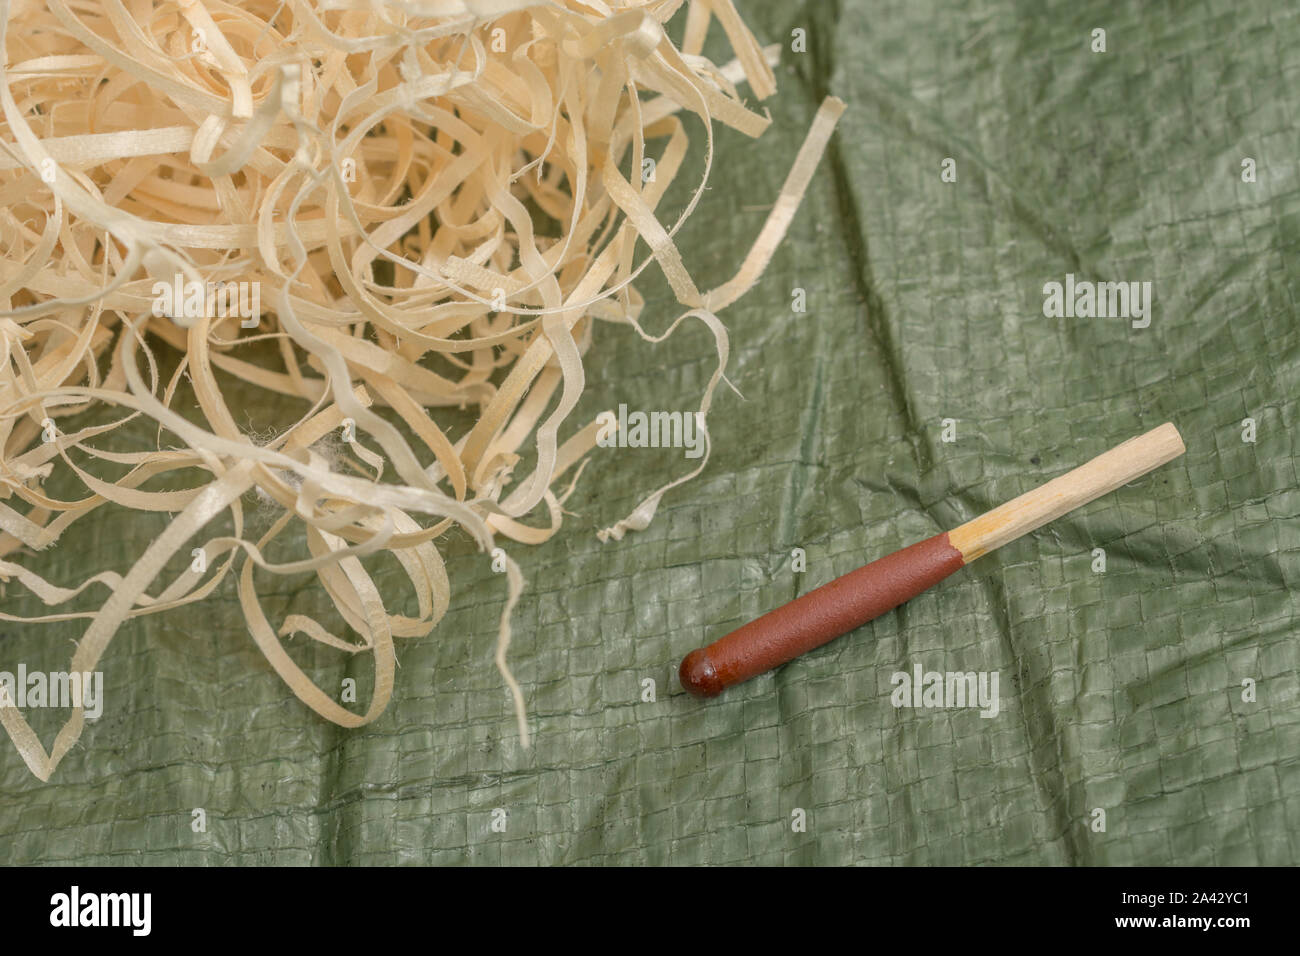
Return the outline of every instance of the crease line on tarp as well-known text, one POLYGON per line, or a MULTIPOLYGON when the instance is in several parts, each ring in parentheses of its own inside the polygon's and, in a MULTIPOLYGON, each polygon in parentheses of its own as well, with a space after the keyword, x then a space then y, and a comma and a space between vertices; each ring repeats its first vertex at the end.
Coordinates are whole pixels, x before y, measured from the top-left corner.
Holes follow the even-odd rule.
POLYGON ((1043 738, 1053 744, 1052 751, 1055 757, 1050 766, 1040 766, 1036 744, 1038 739, 1029 720, 1027 702, 1031 689, 1027 681, 1029 669, 1014 640, 1007 604, 1007 593, 999 575, 990 574, 980 577, 979 584, 988 592, 990 616, 995 620, 1000 641, 1014 666, 1019 685, 1017 689, 1017 711, 1027 745, 1026 761, 1034 787, 1043 802, 1040 813, 1054 825, 1056 832, 1046 842, 1061 847, 1065 856, 1065 864, 1079 866, 1082 853, 1070 821, 1068 786, 1064 780, 1062 747, 1056 712, 1050 701, 1035 711, 1048 726, 1043 738))

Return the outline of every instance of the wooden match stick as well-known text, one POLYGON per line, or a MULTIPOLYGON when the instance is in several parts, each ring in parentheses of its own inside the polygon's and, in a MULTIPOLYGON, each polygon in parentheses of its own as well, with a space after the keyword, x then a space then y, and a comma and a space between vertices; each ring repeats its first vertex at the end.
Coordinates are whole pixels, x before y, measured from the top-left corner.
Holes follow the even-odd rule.
POLYGON ((679 671, 682 685, 695 696, 713 697, 730 686, 761 674, 864 624, 918 595, 966 564, 1182 455, 1186 449, 1174 424, 1167 423, 1131 439, 1079 467, 952 530, 910 546, 842 576, 737 629, 707 647, 692 651, 683 661, 679 671))

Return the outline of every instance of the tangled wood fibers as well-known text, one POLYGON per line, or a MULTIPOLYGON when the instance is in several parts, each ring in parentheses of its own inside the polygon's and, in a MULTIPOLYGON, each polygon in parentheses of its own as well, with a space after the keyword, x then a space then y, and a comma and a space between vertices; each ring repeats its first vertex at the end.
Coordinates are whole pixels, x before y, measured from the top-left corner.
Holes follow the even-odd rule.
MULTIPOLYGON (((626 324, 653 342, 693 319, 712 331, 719 360, 696 415, 702 429, 727 359, 727 333, 716 314, 754 285, 786 230, 844 104, 824 102, 765 225, 736 275, 702 293, 672 238, 700 201, 713 159, 713 121, 757 138, 771 121, 744 104, 738 85, 759 101, 773 94, 775 49, 761 49, 729 0, 691 2, 680 49, 663 32, 682 0, 239 0, 0 0, 0 580, 33 593, 50 613, 2 621, 86 621, 69 671, 92 672, 123 621, 203 600, 232 575, 250 634, 298 698, 328 720, 353 728, 377 718, 394 684, 394 639, 427 634, 447 611, 451 590, 437 543, 454 526, 491 552, 499 538, 540 543, 560 528, 563 502, 597 437, 597 422, 572 422, 597 321, 626 324), (76 522, 105 505, 170 515, 170 522, 124 575, 102 570, 79 581, 49 582, 23 564, 36 550, 77 546, 76 522), (307 677, 281 643, 294 633, 375 660, 374 693, 364 714, 345 708, 307 677), (274 626, 259 604, 257 576, 313 573, 354 637, 340 637, 309 616, 293 614, 274 626), (241 430, 216 373, 306 409, 294 425, 267 437, 241 430), (685 310, 661 336, 643 331, 635 280, 654 262, 685 310), (687 155, 686 113, 702 122, 705 173, 672 223, 656 212, 687 155), (367 571, 367 560, 388 553, 405 569, 417 615, 398 614, 367 571), (153 423, 159 439, 150 451, 111 451, 103 436, 137 418, 153 423), (735 60, 719 67, 700 54, 712 21, 727 35, 735 60), (453 409, 470 409, 477 423, 453 442, 438 419, 453 409), (262 534, 248 532, 247 493, 275 510, 262 534), (267 548, 279 537, 307 545, 296 560, 272 561, 267 548), (60 427, 89 409, 110 409, 109 421, 75 429, 60 427), (58 474, 85 487, 72 501, 46 493, 58 474), (156 490, 164 475, 198 477, 180 490, 156 490), (96 610, 59 610, 84 594, 104 601, 96 610), (205 539, 204 528, 220 515, 234 533, 205 539), (194 394, 198 414, 177 411, 182 384, 194 394), (178 352, 179 366, 165 374, 158 350, 178 352), (193 561, 177 574, 172 559, 189 549, 193 561)), ((85 708, 75 705, 48 754, 13 700, 2 700, 0 719, 32 772, 45 781, 83 731, 85 708)), ((495 655, 528 745, 523 696, 506 663, 510 614, 524 581, 517 565, 502 553, 508 594, 495 655)), ((617 539, 650 523, 662 494, 703 469, 707 452, 692 472, 653 493, 601 537, 617 539)))

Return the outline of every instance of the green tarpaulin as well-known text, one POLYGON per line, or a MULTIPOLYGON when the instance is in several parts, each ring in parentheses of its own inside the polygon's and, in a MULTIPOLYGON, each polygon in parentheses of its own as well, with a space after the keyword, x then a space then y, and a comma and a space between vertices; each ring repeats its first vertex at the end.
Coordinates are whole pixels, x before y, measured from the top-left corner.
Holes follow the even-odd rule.
MULTIPOLYGON (((574 515, 546 546, 510 548, 529 581, 514 617, 513 669, 523 685, 536 746, 521 750, 510 702, 492 659, 505 582, 462 533, 448 544, 453 609, 432 636, 401 643, 394 701, 375 724, 349 731, 318 718, 277 678, 246 633, 232 581, 203 604, 127 623, 104 658, 106 705, 47 785, 34 778, 7 740, 0 749, 0 860, 7 863, 302 864, 477 863, 536 864, 1235 864, 1300 862, 1299 485, 1300 255, 1300 10, 1266 2, 1142 3, 766 0, 741 4, 760 41, 783 45, 772 131, 756 143, 721 131, 713 184, 680 240, 686 263, 704 289, 732 275, 761 224, 822 96, 834 92, 850 107, 787 238, 758 287, 723 314, 731 335, 730 390, 720 389, 710 423, 716 449, 703 477, 669 494, 649 529, 603 545, 595 537, 661 483, 694 467, 678 450, 598 450, 567 506, 574 515), (709 703, 688 697, 675 679, 681 656, 744 621, 888 551, 951 527, 1165 420, 1178 424, 1186 456, 976 563, 896 612, 709 703), (914 670, 998 673, 1000 711, 893 707, 891 674, 914 670), (1046 282, 1151 282, 1151 319, 1045 316, 1046 282), (806 30, 807 52, 790 51, 794 30, 806 30)), ((604 408, 693 409, 716 361, 707 329, 687 327, 659 347, 602 324, 577 422, 604 408)), ((162 524, 105 508, 39 565, 53 581, 81 580, 89 567, 127 569, 162 524)), ((84 625, 0 625, 0 668, 64 668, 84 625)), ((298 639, 293 653, 323 688, 354 675, 366 699, 370 664, 298 639)), ((329 607, 314 578, 263 578, 267 616, 329 607)), ((658 275, 646 283, 645 325, 657 332, 681 311, 658 275)), ((9 613, 44 611, 13 581, 2 592, 9 613)), ((31 717, 47 746, 66 714, 31 717)), ((289 412, 248 407, 250 430, 289 412)), ((716 24, 706 52, 728 57, 716 24)))

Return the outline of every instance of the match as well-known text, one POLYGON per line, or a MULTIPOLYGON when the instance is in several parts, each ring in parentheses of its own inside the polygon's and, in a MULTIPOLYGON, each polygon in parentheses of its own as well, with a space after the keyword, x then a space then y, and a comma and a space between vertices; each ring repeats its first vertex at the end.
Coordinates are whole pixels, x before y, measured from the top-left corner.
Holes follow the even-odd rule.
POLYGON ((714 697, 727 688, 775 668, 858 627, 907 602, 967 564, 1173 460, 1186 452, 1181 436, 1170 422, 1125 442, 1065 474, 955 528, 895 552, 840 577, 768 613, 685 657, 679 671, 682 686, 697 697, 714 697))

